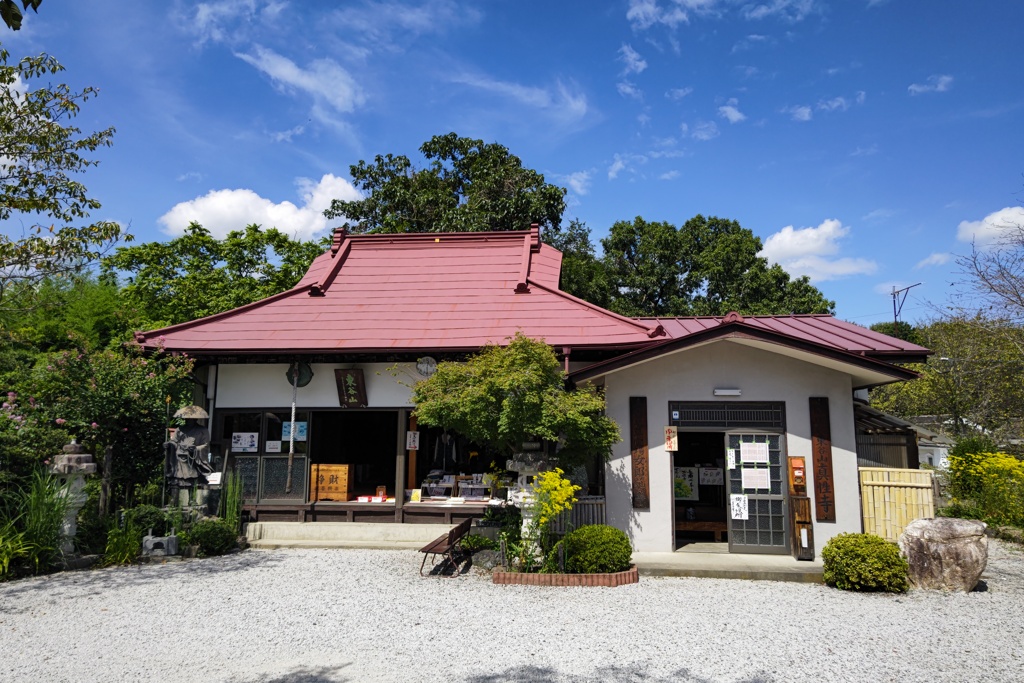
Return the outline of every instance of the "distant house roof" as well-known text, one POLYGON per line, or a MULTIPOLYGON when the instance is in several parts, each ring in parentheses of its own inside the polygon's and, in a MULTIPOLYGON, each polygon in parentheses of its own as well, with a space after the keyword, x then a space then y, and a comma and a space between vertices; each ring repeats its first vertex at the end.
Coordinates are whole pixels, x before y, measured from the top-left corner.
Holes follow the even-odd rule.
POLYGON ((324 354, 474 351, 489 343, 500 343, 520 330, 529 337, 543 339, 552 346, 576 349, 626 350, 643 346, 665 333, 657 321, 638 321, 609 312, 558 290, 561 253, 540 241, 538 228, 512 232, 377 235, 347 235, 337 230, 330 250, 315 260, 304 277, 291 290, 224 313, 136 335, 143 346, 208 356, 243 354, 324 354))
POLYGON ((757 316, 746 317, 732 311, 723 317, 669 318, 641 319, 649 323, 658 322, 666 331, 668 338, 654 341, 643 348, 579 369, 570 375, 574 381, 592 380, 667 355, 705 344, 726 341, 763 349, 802 359, 850 373, 855 389, 918 377, 916 373, 894 364, 898 362, 923 362, 930 353, 927 349, 823 315, 757 316))

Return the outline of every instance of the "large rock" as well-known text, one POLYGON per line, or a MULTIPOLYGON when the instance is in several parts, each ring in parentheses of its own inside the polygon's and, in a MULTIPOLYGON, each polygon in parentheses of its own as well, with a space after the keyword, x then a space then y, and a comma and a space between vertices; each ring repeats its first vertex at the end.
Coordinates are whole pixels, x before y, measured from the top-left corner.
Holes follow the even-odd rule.
POLYGON ((910 585, 915 588, 948 590, 953 591, 970 591, 976 586, 987 564, 988 544, 984 522, 951 518, 917 519, 908 525, 898 541, 901 551, 908 561, 910 585))

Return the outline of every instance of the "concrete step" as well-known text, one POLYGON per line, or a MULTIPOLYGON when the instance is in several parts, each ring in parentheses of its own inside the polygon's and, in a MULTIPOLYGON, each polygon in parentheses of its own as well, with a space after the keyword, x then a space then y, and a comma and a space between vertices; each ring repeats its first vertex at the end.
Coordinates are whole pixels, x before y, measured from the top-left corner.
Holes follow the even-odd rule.
POLYGON ((420 548, 450 530, 453 526, 441 524, 415 524, 308 522, 254 522, 247 525, 246 538, 252 548, 420 548))
POLYGON ((822 583, 823 568, 820 558, 810 562, 796 560, 789 556, 772 555, 684 552, 671 553, 636 552, 632 556, 641 576, 664 576, 783 581, 810 583, 822 583))

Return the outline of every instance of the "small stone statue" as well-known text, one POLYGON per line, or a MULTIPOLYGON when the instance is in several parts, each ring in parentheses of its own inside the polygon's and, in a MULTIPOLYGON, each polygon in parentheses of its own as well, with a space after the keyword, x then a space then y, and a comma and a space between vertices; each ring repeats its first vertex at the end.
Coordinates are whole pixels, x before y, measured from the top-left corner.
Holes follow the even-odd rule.
POLYGON ((192 405, 180 409, 173 415, 184 419, 184 425, 176 429, 170 441, 164 443, 165 455, 165 474, 168 485, 172 490, 172 500, 177 500, 176 494, 183 490, 187 492, 194 486, 207 483, 206 475, 210 474, 213 470, 210 460, 210 434, 207 427, 199 424, 199 419, 208 419, 208 413, 199 406, 192 405))

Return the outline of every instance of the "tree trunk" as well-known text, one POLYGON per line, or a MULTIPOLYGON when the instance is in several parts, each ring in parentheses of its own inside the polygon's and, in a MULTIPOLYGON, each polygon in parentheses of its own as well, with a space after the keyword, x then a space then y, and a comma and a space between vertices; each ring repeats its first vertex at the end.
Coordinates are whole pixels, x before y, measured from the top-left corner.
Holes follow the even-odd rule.
POLYGON ((101 518, 105 518, 109 513, 109 506, 112 476, 113 462, 113 447, 108 445, 104 449, 102 480, 99 501, 99 513, 101 518))

